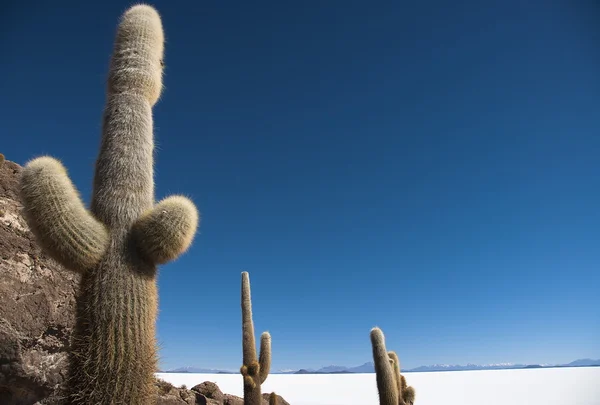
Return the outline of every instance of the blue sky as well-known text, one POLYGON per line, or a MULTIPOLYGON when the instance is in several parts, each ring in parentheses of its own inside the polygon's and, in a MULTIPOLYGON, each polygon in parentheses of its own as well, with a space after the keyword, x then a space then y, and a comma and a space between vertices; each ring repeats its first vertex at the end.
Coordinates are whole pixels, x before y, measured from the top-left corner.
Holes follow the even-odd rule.
MULTIPOLYGON (((377 324, 384 330, 389 348, 397 351, 405 368, 434 363, 559 363, 583 357, 599 357, 600 317, 600 114, 600 8, 591 1, 542 1, 440 2, 345 2, 155 2, 166 30, 165 91, 155 110, 157 199, 176 192, 191 196, 202 213, 201 228, 190 251, 179 260, 161 267, 159 276, 160 306, 158 329, 163 369, 186 365, 236 370, 241 364, 240 272, 250 271, 256 334, 268 329, 273 337, 273 370, 358 364, 371 360, 369 330, 377 324)), ((87 203, 90 199, 94 163, 98 151, 106 76, 117 20, 131 2, 40 2, 6 5, 0 23, 3 57, 0 66, 2 153, 20 164, 43 153, 62 159, 87 203)))

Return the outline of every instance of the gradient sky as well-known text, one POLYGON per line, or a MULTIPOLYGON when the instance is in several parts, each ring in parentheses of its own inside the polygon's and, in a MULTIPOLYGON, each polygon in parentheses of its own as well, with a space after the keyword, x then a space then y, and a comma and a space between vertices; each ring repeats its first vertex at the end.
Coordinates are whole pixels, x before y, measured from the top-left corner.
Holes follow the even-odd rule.
MULTIPOLYGON (((250 271, 256 334, 268 329, 273 337, 273 370, 360 364, 372 360, 368 331, 377 324, 385 331, 388 349, 397 351, 405 368, 434 363, 557 363, 600 356, 600 9, 596 1, 545 1, 378 2, 348 1, 274 2, 156 1, 166 32, 165 91, 155 110, 157 199, 179 192, 192 197, 203 215, 200 230, 190 251, 177 261, 163 266, 159 271, 160 309, 158 325, 162 369, 188 365, 237 370, 241 364, 240 272, 250 271)), ((0 42, 3 52, 0 68, 2 153, 20 164, 43 153, 62 159, 84 199, 89 204, 95 159, 98 151, 106 76, 117 20, 130 1, 81 2, 72 0, 4 3, 0 19, 0 42)))

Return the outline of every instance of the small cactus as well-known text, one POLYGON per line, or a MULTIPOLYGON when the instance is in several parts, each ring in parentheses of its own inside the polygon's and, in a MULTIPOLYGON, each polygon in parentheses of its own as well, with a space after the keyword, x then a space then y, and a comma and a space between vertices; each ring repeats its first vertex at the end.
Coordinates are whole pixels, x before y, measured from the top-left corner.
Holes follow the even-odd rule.
POLYGON ((394 351, 387 352, 385 344, 385 338, 380 328, 376 327, 372 329, 370 334, 374 360, 379 398, 380 405, 413 405, 415 398, 415 391, 413 387, 407 387, 405 377, 401 375, 399 358, 394 351))
POLYGON ((158 305, 156 279, 156 266, 174 259, 189 248, 197 228, 199 216, 194 204, 185 197, 174 196, 155 204, 153 173, 153 125, 152 108, 159 98, 162 88, 164 34, 159 14, 152 6, 137 4, 125 12, 117 30, 109 73, 101 145, 96 163, 92 202, 89 212, 84 206, 64 167, 58 160, 45 156, 30 161, 23 170, 21 180, 21 194, 26 219, 38 242, 48 254, 69 269, 81 273, 80 290, 77 299, 76 323, 72 338, 69 369, 67 404, 113 404, 144 405, 154 403, 157 390, 154 374, 157 370, 157 354, 155 327, 158 305))
POLYGON ((257 360, 253 321, 252 316, 251 294, 249 276, 248 272, 242 272, 241 302, 242 312, 243 365, 239 368, 243 377, 244 391, 244 405, 262 405, 261 385, 267 378, 270 370, 271 362, 271 335, 267 332, 263 332, 261 336, 260 353, 258 360, 257 360))
POLYGON ((274 392, 272 392, 269 396, 269 405, 277 405, 278 401, 277 400, 277 394, 274 392))

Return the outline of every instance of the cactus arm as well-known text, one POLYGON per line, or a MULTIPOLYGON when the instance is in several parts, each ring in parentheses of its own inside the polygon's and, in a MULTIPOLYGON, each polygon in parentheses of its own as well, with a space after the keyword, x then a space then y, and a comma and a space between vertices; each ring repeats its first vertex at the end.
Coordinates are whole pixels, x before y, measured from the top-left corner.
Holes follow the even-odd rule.
POLYGON ((251 294, 249 276, 248 272, 242 272, 241 304, 242 310, 243 357, 243 363, 246 365, 257 361, 254 332, 254 328, 252 316, 252 311, 251 294))
POLYGON ((172 196, 164 199, 151 209, 145 212, 133 225, 132 234, 143 256, 156 264, 163 264, 175 259, 186 251, 191 244, 199 222, 199 214, 193 202, 182 196, 172 196))
MULTIPOLYGON (((402 387, 402 378, 400 370, 400 365, 399 358, 396 352, 392 351, 389 351, 388 354, 394 373, 394 379, 396 386, 397 391, 401 393, 403 392, 402 387)), ((404 405, 401 398, 399 400, 399 404, 404 405)))
POLYGON ((100 261, 108 246, 108 231, 84 206, 63 165, 57 160, 47 156, 43 156, 28 162, 23 170, 20 185, 21 198, 24 205, 24 213, 28 223, 38 242, 51 257, 70 270, 82 272, 94 267, 100 261))
POLYGON ((271 365, 271 337, 269 332, 264 332, 261 336, 260 352, 259 359, 259 381, 262 385, 267 378, 269 374, 271 365))
POLYGON ((154 148, 152 107, 158 100, 162 87, 164 35, 160 17, 153 7, 145 5, 135 5, 122 15, 116 35, 108 79, 106 107, 104 111, 102 139, 96 165, 91 209, 97 218, 113 229, 124 232, 146 211, 154 206, 153 153, 154 148))
POLYGON ((375 327, 371 331, 370 335, 374 362, 376 374, 376 379, 379 396, 380 405, 399 405, 399 395, 395 381, 394 374, 386 348, 385 343, 385 339, 383 333, 379 328, 375 327))
POLYGON ((401 392, 404 392, 407 388, 407 383, 405 378, 404 375, 401 375, 401 382, 400 386, 401 392))
POLYGON ((403 392, 402 396, 404 401, 406 405, 414 405, 415 399, 415 390, 412 386, 408 386, 403 392))

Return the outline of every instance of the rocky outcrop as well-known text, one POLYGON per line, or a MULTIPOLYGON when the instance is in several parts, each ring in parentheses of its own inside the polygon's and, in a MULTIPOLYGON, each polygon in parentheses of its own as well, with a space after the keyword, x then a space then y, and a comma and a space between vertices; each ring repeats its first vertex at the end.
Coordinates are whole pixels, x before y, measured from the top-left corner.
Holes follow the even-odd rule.
MULTIPOLYGON (((70 336, 74 325, 75 299, 79 278, 77 274, 67 270, 43 253, 36 243, 22 215, 22 206, 19 200, 19 178, 22 168, 15 163, 5 160, 0 153, 0 405, 61 405, 61 386, 67 375, 67 357, 70 336)), ((166 382, 157 380, 158 397, 157 405, 243 405, 243 398, 223 393, 216 384, 209 382, 199 384, 189 390, 183 387, 177 388, 166 382)), ((279 397, 278 405, 289 405, 283 398, 279 397)), ((264 404, 268 405, 268 394, 263 394, 264 404)))
POLYGON ((68 271, 44 254, 35 242, 34 238, 21 214, 22 207, 18 195, 18 182, 21 166, 6 160, 0 166, 0 404, 31 404, 51 395, 64 380, 67 367, 67 348, 74 321, 75 294, 79 276, 68 271))
MULTIPOLYGON (((244 405, 244 400, 240 397, 228 394, 224 394, 214 382, 204 382, 193 387, 189 390, 184 387, 177 388, 165 381, 159 380, 158 384, 159 388, 159 399, 156 405, 182 405, 186 404, 207 405, 244 405)), ((291 405, 287 402, 281 396, 277 396, 278 400, 277 405, 291 405)), ((263 405, 269 405, 269 392, 263 395, 263 405)))

